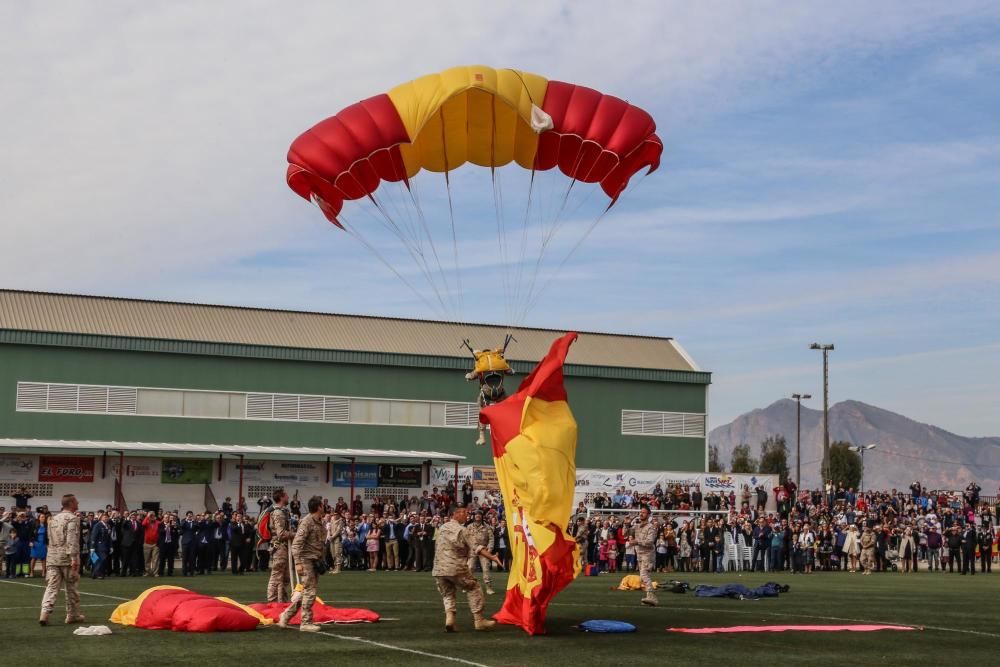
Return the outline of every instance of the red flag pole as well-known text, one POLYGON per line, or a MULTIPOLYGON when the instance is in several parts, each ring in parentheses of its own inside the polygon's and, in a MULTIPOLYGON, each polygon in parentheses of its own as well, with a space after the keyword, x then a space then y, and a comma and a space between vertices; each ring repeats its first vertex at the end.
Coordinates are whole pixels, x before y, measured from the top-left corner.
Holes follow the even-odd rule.
POLYGON ((243 500, 244 465, 244 454, 239 454, 239 488, 237 504, 237 511, 241 511, 241 507, 243 500))

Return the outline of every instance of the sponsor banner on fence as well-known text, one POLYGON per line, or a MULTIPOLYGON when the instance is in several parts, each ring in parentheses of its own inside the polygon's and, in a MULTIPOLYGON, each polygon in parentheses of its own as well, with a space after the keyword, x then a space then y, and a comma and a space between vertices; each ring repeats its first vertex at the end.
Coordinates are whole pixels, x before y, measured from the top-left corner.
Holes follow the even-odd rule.
POLYGON ((584 469, 577 470, 576 493, 581 494, 603 492, 611 493, 620 488, 641 493, 651 493, 657 484, 664 488, 677 485, 688 487, 698 485, 704 494, 711 492, 721 493, 740 492, 745 484, 752 490, 758 486, 763 486, 770 494, 777 478, 767 475, 708 473, 696 473, 665 471, 615 471, 584 469))
MULTIPOLYGON (((356 488, 374 488, 378 486, 379 478, 379 466, 376 464, 356 464, 354 467, 354 481, 353 486, 356 488)), ((336 487, 352 487, 352 466, 348 464, 337 463, 333 465, 332 485, 336 487)))
POLYGON ((0 481, 34 481, 36 474, 36 457, 32 456, 8 455, 0 455, 0 481))
MULTIPOLYGON (((153 462, 155 459, 147 463, 139 463, 129 462, 125 463, 125 478, 144 478, 146 479, 159 478, 161 471, 161 465, 153 462)), ((112 473, 115 477, 119 476, 119 465, 115 462, 112 466, 112 473)))
POLYGON ((242 463, 235 461, 225 461, 225 477, 228 482, 238 482, 240 478, 240 469, 242 468, 244 483, 259 483, 268 481, 268 474, 267 463, 262 461, 245 461, 242 463))
POLYGON ((41 456, 39 463, 39 482, 65 482, 90 483, 94 482, 95 466, 95 459, 91 457, 63 456, 41 456))
POLYGON ((213 467, 214 462, 212 459, 161 459, 161 482, 167 484, 209 484, 212 480, 213 467))
MULTIPOLYGON (((431 477, 430 486, 442 487, 446 485, 449 481, 453 481, 455 474, 455 466, 432 466, 431 471, 431 477)), ((472 478, 474 470, 474 466, 459 466, 458 470, 459 486, 468 478, 472 478)))
POLYGON ((473 466, 472 471, 472 479, 473 489, 477 491, 486 490, 499 490, 500 487, 495 466, 473 466))
POLYGON ((280 485, 297 484, 313 485, 323 483, 325 479, 325 471, 326 463, 292 462, 275 462, 276 466, 268 480, 280 485))
POLYGON ((423 482, 423 467, 420 465, 404 465, 382 464, 378 466, 378 486, 389 487, 421 488, 423 482))

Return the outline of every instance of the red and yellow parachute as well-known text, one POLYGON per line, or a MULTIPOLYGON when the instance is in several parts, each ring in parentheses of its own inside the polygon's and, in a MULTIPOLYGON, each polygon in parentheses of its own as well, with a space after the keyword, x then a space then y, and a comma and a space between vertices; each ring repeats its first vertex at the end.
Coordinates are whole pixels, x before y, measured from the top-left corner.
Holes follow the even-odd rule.
POLYGON ((652 172, 658 168, 663 147, 650 113, 621 99, 580 85, 551 80, 525 71, 465 65, 424 76, 350 106, 301 134, 289 147, 286 180, 291 189, 320 208, 327 219, 355 237, 428 305, 449 317, 462 317, 463 291, 480 279, 487 294, 504 293, 478 302, 493 310, 507 309, 505 325, 520 324, 547 285, 538 286, 538 277, 557 273, 640 171, 652 172), (489 169, 454 172, 468 163, 489 169), (548 271, 557 256, 566 255, 553 272, 548 271), (487 177, 490 183, 480 188, 471 184, 487 177), (495 223, 496 241, 486 239, 495 223), (433 228, 447 219, 451 227, 433 228))
POLYGON ((656 170, 664 146, 655 133, 656 125, 649 113, 618 98, 581 86, 547 79, 539 75, 512 69, 495 69, 483 66, 462 66, 425 76, 350 106, 306 131, 293 142, 288 153, 287 183, 297 194, 318 204, 331 222, 336 223, 344 201, 363 198, 376 191, 382 181, 405 181, 421 171, 448 172, 468 162, 485 167, 498 167, 514 162, 526 169, 545 171, 558 167, 564 175, 585 183, 597 183, 614 202, 635 173, 643 169, 656 170))

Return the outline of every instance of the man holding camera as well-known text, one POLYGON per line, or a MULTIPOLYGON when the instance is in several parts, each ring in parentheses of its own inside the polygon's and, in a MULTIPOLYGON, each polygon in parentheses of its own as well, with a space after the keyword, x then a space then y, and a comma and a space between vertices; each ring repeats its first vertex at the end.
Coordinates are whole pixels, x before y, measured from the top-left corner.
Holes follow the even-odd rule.
POLYGON ((303 590, 292 595, 292 602, 280 616, 279 626, 284 628, 299 609, 302 608, 300 631, 307 632, 320 632, 320 626, 312 623, 312 609, 317 593, 317 585, 318 575, 326 571, 325 553, 326 531, 324 524, 324 510, 321 496, 314 496, 309 499, 307 506, 309 514, 300 521, 291 548, 291 554, 296 572, 303 590))

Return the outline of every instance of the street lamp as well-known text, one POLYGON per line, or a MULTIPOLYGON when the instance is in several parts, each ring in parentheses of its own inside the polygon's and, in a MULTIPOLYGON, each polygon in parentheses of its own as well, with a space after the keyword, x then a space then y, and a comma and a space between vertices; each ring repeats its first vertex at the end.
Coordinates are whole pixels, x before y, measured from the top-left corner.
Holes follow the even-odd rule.
POLYGON ((797 403, 797 427, 796 450, 796 485, 797 489, 801 489, 801 449, 800 445, 801 439, 801 401, 812 398, 811 394, 800 394, 796 393, 791 396, 797 403))
POLYGON ((864 489, 864 455, 866 451, 874 449, 877 447, 877 443, 873 443, 863 446, 849 446, 848 449, 853 452, 860 453, 862 469, 860 492, 863 493, 864 489))
POLYGON ((810 349, 817 350, 821 350, 823 355, 823 420, 824 426, 823 459, 821 465, 821 475, 825 478, 828 474, 830 440, 829 435, 828 402, 828 353, 834 349, 834 344, 811 343, 810 349))

